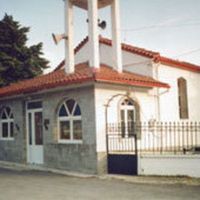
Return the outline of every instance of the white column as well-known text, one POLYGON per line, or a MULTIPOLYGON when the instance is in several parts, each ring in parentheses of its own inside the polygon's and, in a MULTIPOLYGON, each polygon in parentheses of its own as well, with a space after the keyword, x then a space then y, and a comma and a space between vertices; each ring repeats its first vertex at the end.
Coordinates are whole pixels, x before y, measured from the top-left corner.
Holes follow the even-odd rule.
POLYGON ((89 23, 88 21, 89 33, 89 63, 90 67, 100 68, 98 67, 100 66, 99 59, 99 43, 98 26, 98 1, 96 0, 88 0, 88 17, 89 23))
POLYGON ((70 0, 65 0, 65 33, 67 37, 67 39, 65 41, 65 72, 68 73, 74 73, 74 44, 73 46, 74 32, 73 15, 73 5, 70 0))
POLYGON ((122 60, 121 43, 120 25, 120 17, 119 4, 119 0, 113 0, 112 5, 111 3, 111 7, 112 25, 112 48, 113 62, 113 66, 118 72, 122 72, 122 60))

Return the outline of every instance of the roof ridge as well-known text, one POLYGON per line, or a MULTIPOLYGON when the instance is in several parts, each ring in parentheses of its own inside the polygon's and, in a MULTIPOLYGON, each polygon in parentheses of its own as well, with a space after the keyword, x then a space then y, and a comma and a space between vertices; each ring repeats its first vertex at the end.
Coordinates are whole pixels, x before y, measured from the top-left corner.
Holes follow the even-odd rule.
MULTIPOLYGON (((129 51, 133 52, 131 51, 135 51, 135 53, 142 54, 144 54, 144 56, 151 57, 153 58, 155 56, 161 55, 160 54, 159 52, 151 51, 153 50, 148 50, 144 48, 139 47, 131 45, 132 44, 122 43, 121 42, 121 46, 123 50, 129 51)), ((103 43, 108 45, 112 45, 112 41, 111 39, 100 36, 100 43, 103 43)))
POLYGON ((162 62, 161 63, 173 65, 181 65, 180 67, 184 69, 190 69, 192 71, 196 72, 200 72, 200 66, 189 62, 178 60, 171 58, 166 57, 164 56, 160 56, 159 58, 158 56, 158 61, 162 62))
MULTIPOLYGON (((166 63, 171 64, 175 64, 179 66, 181 68, 194 71, 195 72, 200 72, 200 66, 189 62, 181 61, 170 58, 160 55, 160 53, 159 52, 155 52, 150 50, 148 50, 144 48, 137 47, 129 44, 122 43, 122 45, 121 45, 123 50, 127 50, 131 52, 137 49, 138 53, 138 54, 144 54, 144 56, 151 57, 152 57, 155 62, 162 62, 166 64, 166 63), (180 66, 183 65, 183 67, 180 66), (139 52, 142 51, 144 52, 139 52)), ((100 42, 103 42, 105 44, 112 45, 112 41, 110 39, 100 36, 100 42)), ((136 53, 137 53, 137 52, 133 52, 136 53)))
POLYGON ((89 38, 89 36, 87 36, 75 47, 74 52, 75 53, 76 53, 88 42, 89 38))

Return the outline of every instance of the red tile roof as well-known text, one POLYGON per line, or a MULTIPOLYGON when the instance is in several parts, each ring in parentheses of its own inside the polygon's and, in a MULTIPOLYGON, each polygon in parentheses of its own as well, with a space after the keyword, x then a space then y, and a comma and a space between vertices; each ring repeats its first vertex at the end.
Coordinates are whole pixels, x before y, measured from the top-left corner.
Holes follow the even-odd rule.
POLYGON ((194 72, 200 73, 200 66, 186 62, 176 60, 161 56, 159 58, 158 56, 158 61, 159 61, 163 64, 173 67, 182 69, 194 72))
MULTIPOLYGON (((146 50, 148 49, 141 48, 123 43, 122 44, 122 50, 135 54, 143 56, 149 58, 153 59, 155 62, 159 62, 166 65, 186 70, 200 73, 200 66, 186 62, 181 62, 183 61, 176 60, 162 56, 157 52, 146 50)), ((112 45, 112 41, 110 39, 104 38, 100 36, 99 42, 102 44, 108 45, 110 46, 112 45)), ((88 37, 86 37, 75 49, 75 53, 77 53, 88 41, 88 37)), ((56 70, 62 68, 64 61, 55 69, 56 70)))
POLYGON ((50 89, 62 86, 92 81, 93 82, 99 82, 112 83, 124 85, 129 85, 143 87, 160 87, 169 88, 168 84, 157 81, 150 77, 143 76, 128 72, 124 71, 123 73, 119 73, 110 67, 103 65, 102 64, 99 70, 94 68, 88 67, 88 63, 83 63, 79 64, 75 67, 75 73, 71 74, 65 74, 64 69, 57 70, 48 74, 44 75, 31 79, 19 82, 6 87, 0 88, 0 97, 30 93, 40 91, 46 89, 50 89))
MULTIPOLYGON (((137 54, 143 56, 150 58, 153 58, 160 55, 158 54, 160 53, 152 51, 144 49, 145 48, 141 48, 134 46, 123 43, 121 44, 122 50, 127 51, 131 53, 137 54)), ((100 37, 100 43, 111 46, 112 45, 112 41, 111 40, 106 38, 100 37)))

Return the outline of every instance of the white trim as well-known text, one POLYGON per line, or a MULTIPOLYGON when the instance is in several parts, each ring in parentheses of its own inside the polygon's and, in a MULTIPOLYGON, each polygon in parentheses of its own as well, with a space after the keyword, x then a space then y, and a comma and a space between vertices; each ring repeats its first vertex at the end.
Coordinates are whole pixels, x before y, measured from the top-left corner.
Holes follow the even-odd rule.
POLYGON ((121 111, 124 111, 124 117, 125 129, 125 133, 124 137, 127 138, 129 137, 128 126, 127 126, 129 121, 128 118, 128 111, 133 111, 133 122, 136 122, 136 109, 133 103, 133 100, 127 97, 123 98, 120 101, 119 108, 118 106, 119 112, 118 110, 119 114, 119 123, 123 122, 122 121, 121 116, 121 111), (132 105, 122 105, 122 104, 126 99, 131 102, 132 102, 132 105))
MULTIPOLYGON (((33 114, 37 112, 42 112, 43 115, 43 107, 35 109, 28 109, 28 103, 35 102, 39 101, 43 103, 44 102, 40 99, 33 99, 35 100, 26 101, 25 109, 26 115, 25 113, 26 119, 26 147, 27 151, 26 155, 27 157, 26 162, 29 163, 30 163, 29 150, 29 144, 30 146, 29 141, 29 122, 28 117, 29 113, 30 113, 32 117, 31 121, 33 128, 34 129, 33 122, 33 114)), ((32 142, 36 140, 33 139, 36 139, 32 137, 32 142)), ((32 130, 32 131, 36 131, 34 130, 32 130)))
POLYGON ((124 113, 126 116, 124 117, 126 118, 125 121, 126 124, 128 120, 127 121, 127 111, 129 110, 133 110, 134 112, 134 117, 133 115, 134 119, 134 123, 136 120, 136 109, 133 103, 133 105, 122 105, 123 102, 127 99, 131 101, 133 101, 133 100, 126 97, 124 99, 123 97, 120 101, 119 106, 118 104, 119 116, 119 122, 123 121, 121 119, 121 110, 123 110, 126 112, 124 113))
POLYGON ((3 108, 0 116, 0 141, 14 141, 14 116, 12 110, 9 106, 7 106, 3 108), (8 135, 7 137, 3 137, 2 125, 3 123, 7 123, 8 129, 8 135), (13 135, 11 138, 11 131, 10 126, 12 122, 13 124, 13 135), (8 116, 7 110, 6 112, 6 108, 9 108, 10 109, 10 113, 8 116), (3 112, 5 113, 6 117, 6 119, 2 119, 3 112), (13 118, 9 118, 11 117, 12 114, 13 116, 13 118))
POLYGON ((26 134, 26 162, 29 163, 29 133, 28 118, 27 105, 27 101, 26 103, 25 108, 25 118, 26 124, 25 128, 26 134))
POLYGON ((10 122, 14 122, 14 119, 8 118, 10 119, 1 119, 2 124, 3 123, 10 122))
POLYGON ((79 106, 80 107, 76 100, 75 100, 71 98, 66 98, 68 99, 63 100, 63 102, 61 103, 57 112, 57 128, 58 132, 57 137, 57 142, 61 144, 82 144, 83 142, 83 138, 80 140, 76 140, 74 139, 73 128, 73 122, 76 121, 81 121, 81 127, 82 125, 82 119, 81 115, 79 116, 74 116, 74 113, 77 106, 79 106), (63 121, 67 121, 71 124, 69 126, 70 130, 70 139, 61 139, 60 126, 60 122, 65 122, 63 121), (75 103, 71 112, 72 113, 70 113, 66 103, 69 100, 74 100, 75 103), (68 116, 61 116, 60 118, 59 114, 60 110, 63 104, 67 112, 68 116))
POLYGON ((33 113, 36 112, 40 112, 44 110, 42 108, 38 108, 36 109, 28 109, 27 112, 33 113))
POLYGON ((74 113, 77 105, 78 105, 76 101, 75 102, 72 112, 72 117, 74 117, 74 113))
POLYGON ((70 121, 71 119, 76 121, 77 120, 82 120, 81 116, 69 116, 67 117, 59 117, 59 121, 70 121))
POLYGON ((3 138, 0 138, 0 141, 14 141, 14 137, 8 137, 10 138, 6 137, 8 138, 1 137, 3 138))
POLYGON ((59 139, 58 142, 60 144, 83 144, 83 141, 81 140, 71 140, 63 139, 59 139))

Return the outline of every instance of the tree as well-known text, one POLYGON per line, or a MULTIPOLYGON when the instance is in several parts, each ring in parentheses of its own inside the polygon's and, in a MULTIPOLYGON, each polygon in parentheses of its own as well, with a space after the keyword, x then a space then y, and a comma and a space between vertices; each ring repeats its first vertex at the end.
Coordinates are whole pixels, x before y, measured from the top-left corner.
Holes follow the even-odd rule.
POLYGON ((43 55, 42 50, 42 43, 37 44, 29 47, 26 44, 27 40, 27 34, 30 30, 29 27, 22 27, 19 22, 15 21, 12 16, 5 14, 4 18, 0 22, 0 87, 5 86, 18 81, 21 80, 32 78, 41 74, 42 74, 43 70, 49 67, 48 64, 49 63, 45 58, 41 57, 43 55))

